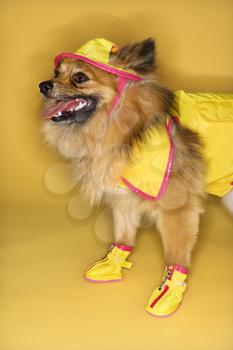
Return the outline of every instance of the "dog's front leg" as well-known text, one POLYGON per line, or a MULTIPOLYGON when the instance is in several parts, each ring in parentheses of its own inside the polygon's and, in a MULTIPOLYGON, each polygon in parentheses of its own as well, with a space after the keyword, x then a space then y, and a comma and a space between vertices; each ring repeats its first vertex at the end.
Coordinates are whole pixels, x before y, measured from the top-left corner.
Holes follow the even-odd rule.
POLYGON ((123 244, 131 246, 134 246, 138 227, 140 223, 141 219, 141 214, 139 209, 132 201, 128 200, 123 200, 118 202, 113 206, 113 210, 114 234, 114 242, 119 244, 123 244))
POLYGON ((197 237, 199 228, 199 217, 200 209, 193 207, 187 209, 169 210, 161 210, 159 215, 158 226, 162 238, 164 249, 165 260, 167 265, 177 264, 187 268, 190 267, 191 261, 191 254, 193 249, 196 242, 197 237))

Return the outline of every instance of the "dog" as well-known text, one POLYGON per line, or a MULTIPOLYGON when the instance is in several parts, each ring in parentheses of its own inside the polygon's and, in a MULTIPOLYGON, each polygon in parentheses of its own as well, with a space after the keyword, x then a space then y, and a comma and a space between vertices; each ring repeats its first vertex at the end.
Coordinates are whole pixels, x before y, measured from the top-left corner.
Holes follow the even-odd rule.
MULTIPOLYGON (((132 263, 126 259, 131 253, 135 244, 136 234, 142 218, 146 216, 156 223, 162 239, 166 264, 164 277, 160 286, 155 288, 146 306, 146 311, 155 316, 162 317, 170 315, 176 311, 181 304, 186 285, 185 281, 191 264, 191 257, 198 235, 200 214, 204 212, 203 201, 206 195, 205 181, 206 165, 203 155, 203 141, 197 132, 193 131, 171 116, 170 111, 176 109, 174 93, 158 83, 155 71, 156 66, 155 41, 150 39, 120 47, 102 38, 90 41, 73 54, 64 52, 56 57, 55 64, 54 78, 40 83, 39 88, 44 98, 42 114, 44 118, 42 130, 47 143, 56 148, 64 157, 72 162, 80 191, 93 206, 104 202, 112 209, 114 226, 114 242, 105 258, 97 262, 85 271, 85 278, 92 282, 110 282, 122 279, 122 268, 131 268, 132 263), (144 183, 136 176, 146 177, 146 164, 139 161, 152 155, 152 159, 156 151, 156 164, 149 176, 157 185, 144 183), (148 187, 156 189, 156 193, 148 194, 148 187), (132 185, 132 178, 139 186, 132 185), (162 166, 158 165, 160 157, 162 166)), ((233 211, 233 192, 229 189, 224 200, 229 209, 233 211)))

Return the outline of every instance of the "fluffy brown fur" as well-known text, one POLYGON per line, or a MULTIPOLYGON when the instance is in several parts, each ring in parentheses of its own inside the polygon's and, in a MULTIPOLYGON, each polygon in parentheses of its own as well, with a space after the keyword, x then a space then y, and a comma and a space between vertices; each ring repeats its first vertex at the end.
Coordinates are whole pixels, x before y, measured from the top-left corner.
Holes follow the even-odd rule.
POLYGON ((203 210, 201 202, 204 195, 203 181, 204 175, 204 165, 200 150, 201 144, 198 135, 180 125, 176 125, 172 136, 175 147, 175 157, 172 172, 167 190, 163 198, 158 201, 146 201, 129 191, 120 189, 118 185, 124 168, 128 163, 133 145, 143 138, 148 128, 153 127, 164 127, 164 119, 167 115, 173 103, 173 93, 158 84, 154 71, 155 65, 154 42, 151 38, 140 43, 127 45, 111 56, 111 64, 130 70, 139 74, 143 77, 143 81, 130 83, 118 107, 110 118, 109 113, 113 99, 117 91, 117 76, 108 73, 84 62, 67 58, 62 61, 56 73, 56 77, 52 80, 53 88, 47 95, 45 102, 45 108, 56 103, 64 98, 71 98, 76 94, 86 96, 95 96, 98 101, 96 109, 84 124, 72 123, 55 123, 50 120, 44 121, 43 132, 48 143, 56 147, 62 155, 73 163, 77 180, 81 191, 93 205, 105 201, 112 209, 114 221, 114 241, 134 246, 137 229, 144 214, 156 222, 162 238, 166 263, 171 264, 175 263, 188 267, 191 261, 191 253, 198 235, 199 215, 203 210), (72 77, 75 73, 82 71, 88 76, 89 80, 81 84, 73 84, 72 77))

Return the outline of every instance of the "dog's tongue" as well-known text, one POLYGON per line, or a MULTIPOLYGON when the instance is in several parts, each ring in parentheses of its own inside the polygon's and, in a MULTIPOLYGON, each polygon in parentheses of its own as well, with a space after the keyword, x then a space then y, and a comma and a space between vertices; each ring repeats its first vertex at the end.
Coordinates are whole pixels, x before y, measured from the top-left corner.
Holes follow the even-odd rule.
POLYGON ((43 111, 43 115, 46 119, 50 119, 51 118, 59 112, 68 111, 71 109, 72 109, 81 103, 85 102, 85 100, 83 99, 77 99, 75 100, 61 101, 55 104, 54 106, 50 107, 43 111))

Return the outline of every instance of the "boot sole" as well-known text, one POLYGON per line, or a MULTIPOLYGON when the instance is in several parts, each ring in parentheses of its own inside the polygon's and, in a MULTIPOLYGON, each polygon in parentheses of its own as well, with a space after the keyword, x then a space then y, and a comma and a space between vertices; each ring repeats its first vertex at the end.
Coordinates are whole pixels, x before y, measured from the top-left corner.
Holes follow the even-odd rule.
POLYGON ((168 318, 172 316, 178 311, 182 304, 182 302, 177 308, 176 310, 175 310, 171 313, 167 315, 157 315, 153 313, 152 313, 149 311, 145 309, 145 310, 148 314, 157 318, 168 318))
POLYGON ((87 277, 84 276, 84 280, 85 278, 88 282, 95 283, 105 283, 118 282, 122 281, 122 279, 108 280, 97 280, 91 279, 87 277))

